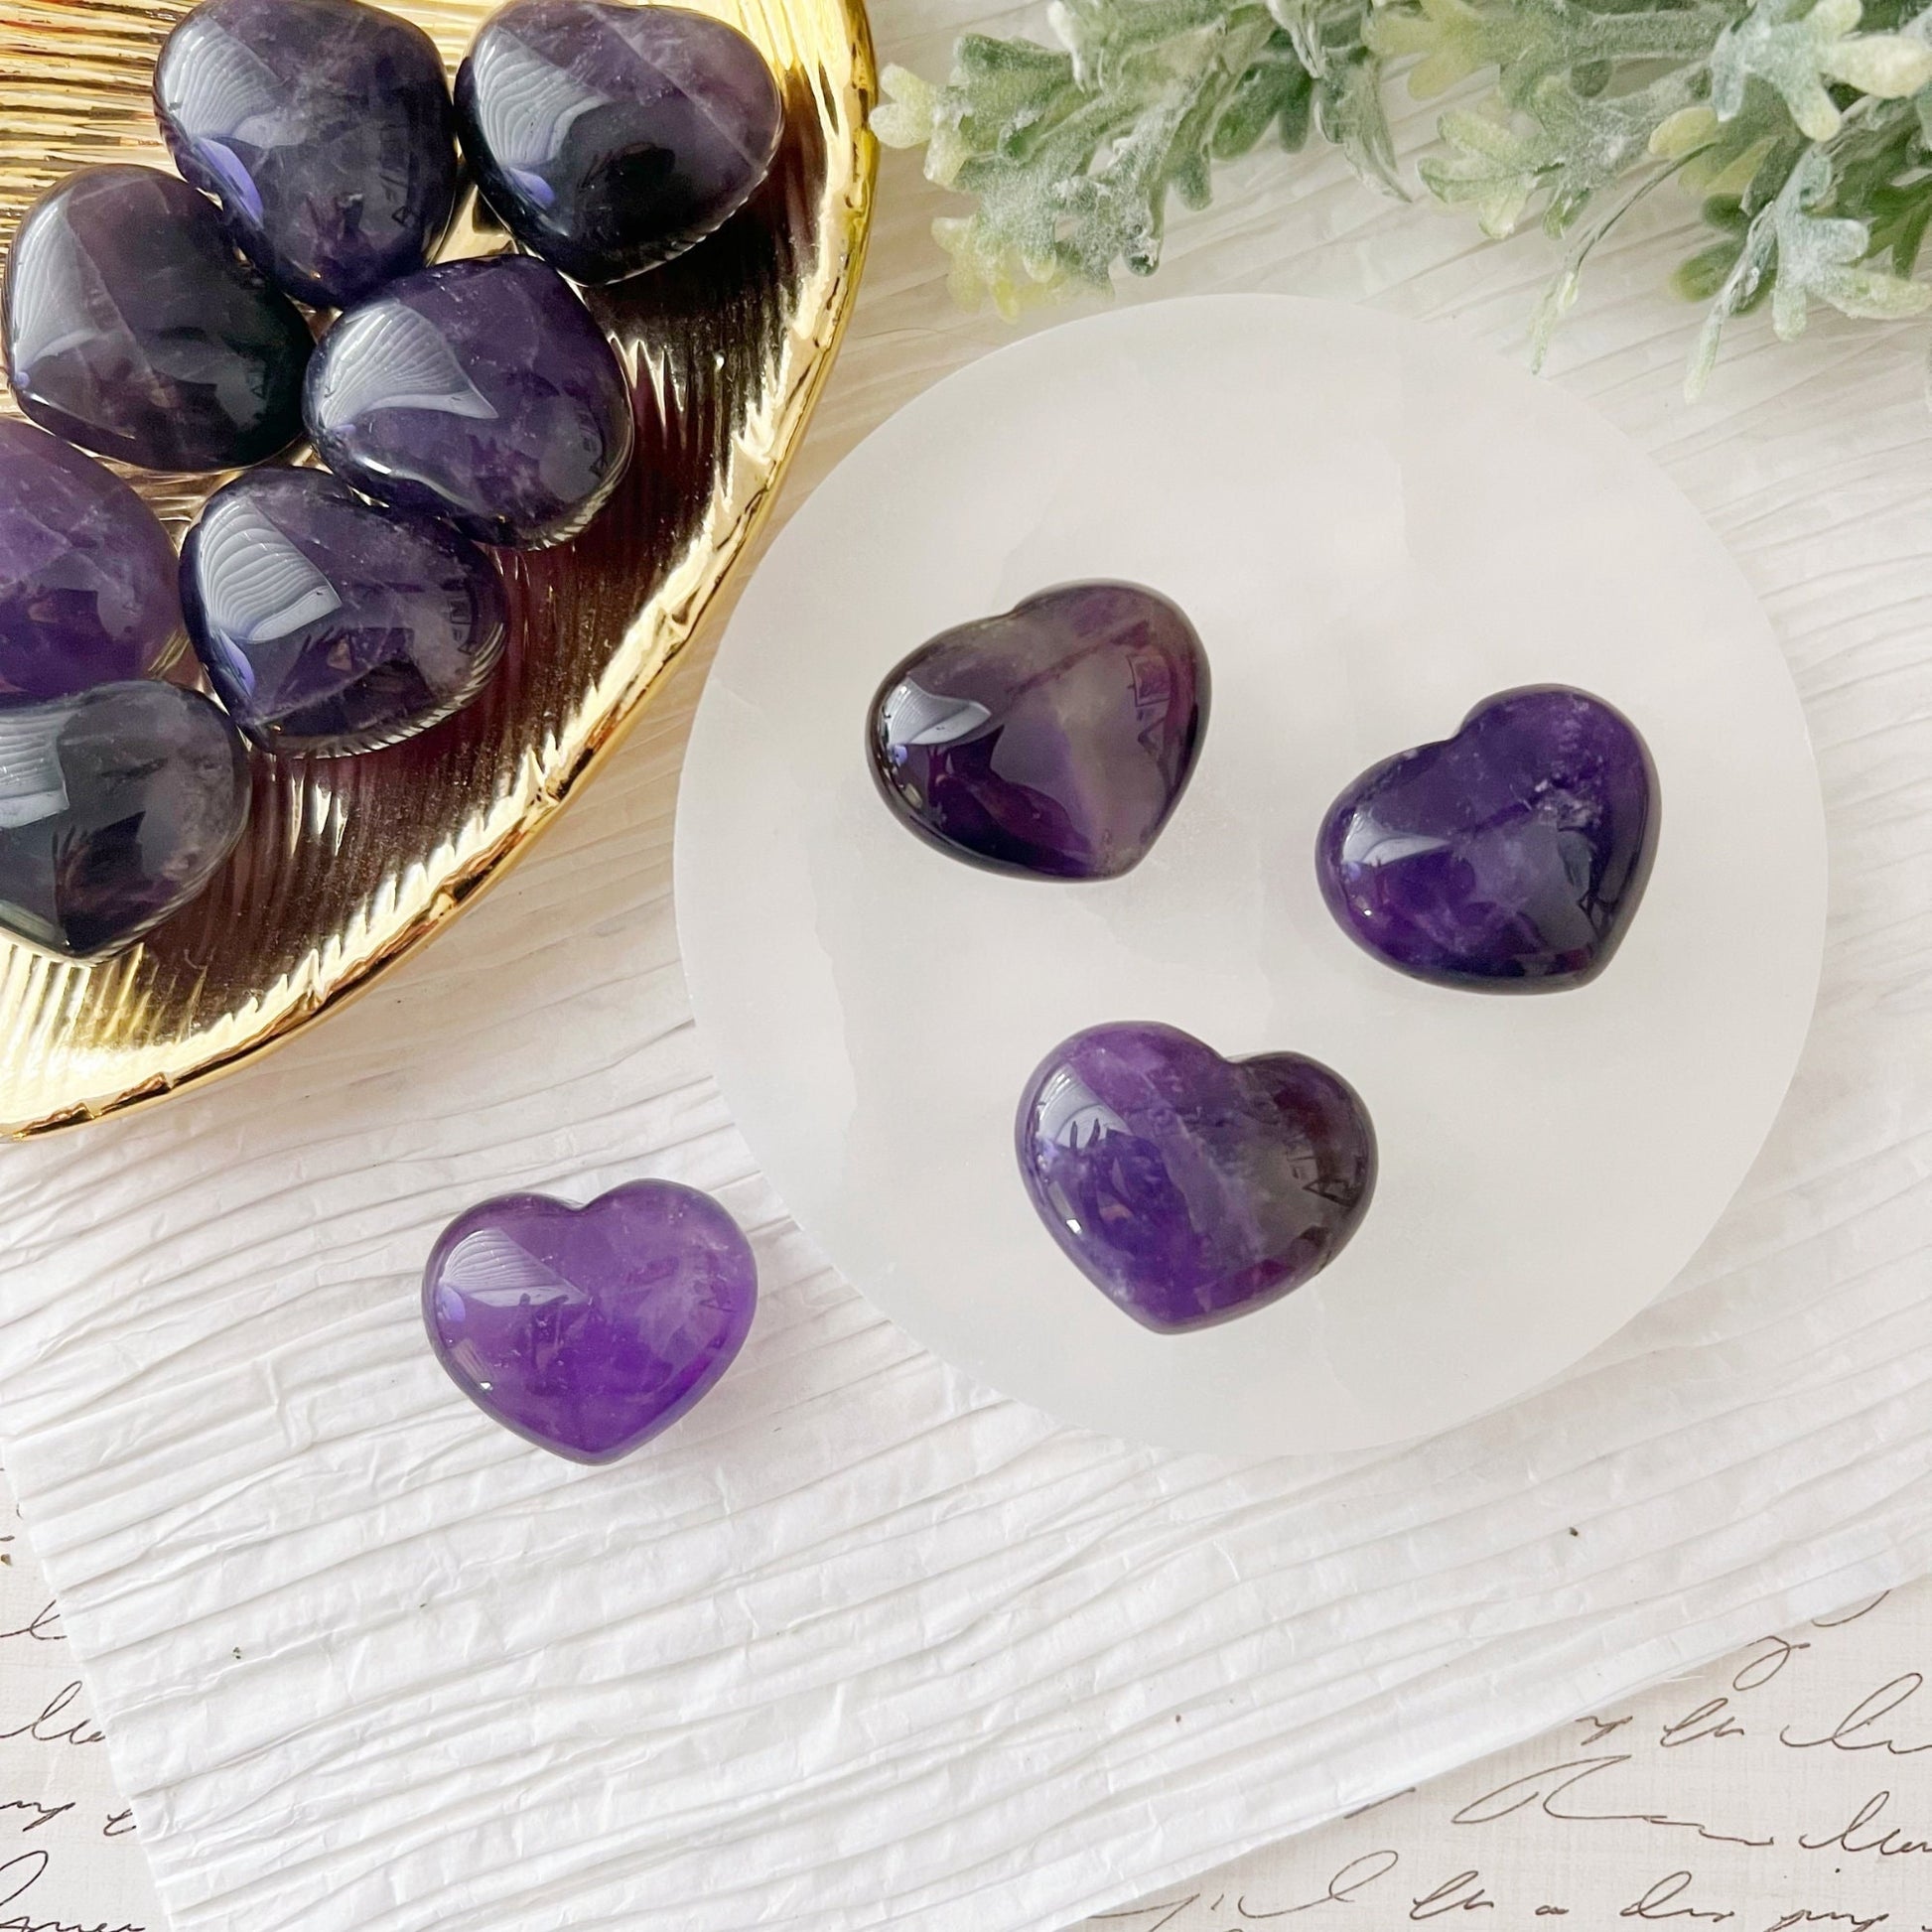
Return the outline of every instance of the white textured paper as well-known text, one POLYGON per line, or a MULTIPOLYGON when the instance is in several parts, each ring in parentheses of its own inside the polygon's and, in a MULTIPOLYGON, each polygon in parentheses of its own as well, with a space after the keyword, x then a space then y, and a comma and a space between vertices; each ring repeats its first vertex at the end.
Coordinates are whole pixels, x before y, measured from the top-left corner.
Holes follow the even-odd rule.
POLYGON ((61 1614, 19 1522, 11 1490, 0 1475, 0 1932, 160 1932, 159 1911, 133 1816, 113 1784, 104 1737, 61 1614))
POLYGON ((1596 1707, 1551 1733, 1092 1920, 1080 1932, 1260 1932, 1291 1918, 1298 1932, 1391 1932, 1400 1925, 1480 1926, 1487 1932, 1619 1932, 1630 1923, 1755 1932, 1932 1932, 1932 1702, 1925 1691, 1932 1585, 1925 1582, 1752 1642, 1693 1674, 1596 1707))
MULTIPOLYGON (((0 1404, 10 1466, 94 1687, 177 1932, 706 1932, 710 1930, 1026 1932, 1099 1908, 1616 1699, 1635 1686, 1932 1567, 1932 436, 1919 390, 1923 333, 1819 323, 1788 349, 1745 322, 1705 405, 1678 398, 1692 316, 1659 292, 1683 229, 1602 249, 1553 368, 1661 461, 1731 545, 1787 647, 1818 745, 1833 842, 1833 913, 1819 1020, 1786 1114, 1730 1216, 1676 1290, 1563 1384, 1490 1420, 1403 1452, 1243 1467, 1135 1449, 1062 1430, 942 1370, 824 1271, 753 1171, 709 1080, 679 980, 667 884, 671 801, 697 661, 540 852, 424 956, 282 1055, 145 1115, 0 1155, 0 1404), (745 1357, 688 1424, 627 1465, 568 1468, 492 1429, 446 1384, 417 1331, 416 1279, 437 1227, 480 1194, 529 1184, 580 1195, 648 1173, 711 1185, 756 1235, 766 1298, 745 1357)), ((1476 248, 1463 222, 1376 201, 1335 165, 1259 156, 1228 179, 1212 214, 1177 222, 1161 291, 1261 286, 1376 303, 1516 353, 1548 247, 1476 248)), ((950 205, 895 157, 860 316, 794 492, 903 396, 1007 333, 950 311, 926 223, 950 205)), ((884 51, 934 67, 958 23, 882 10, 884 51)))

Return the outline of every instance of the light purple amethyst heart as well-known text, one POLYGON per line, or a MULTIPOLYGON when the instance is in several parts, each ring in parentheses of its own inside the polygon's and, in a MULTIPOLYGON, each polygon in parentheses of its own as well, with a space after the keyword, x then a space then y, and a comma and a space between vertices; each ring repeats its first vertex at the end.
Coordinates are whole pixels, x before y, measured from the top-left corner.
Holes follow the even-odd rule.
POLYGON ((719 1380, 745 1341, 757 1305, 757 1271, 752 1249, 732 1217, 707 1195, 676 1183, 651 1180, 621 1185, 579 1208, 538 1193, 489 1198, 457 1218, 438 1241, 425 1272, 422 1309, 432 1345, 451 1378, 494 1421, 561 1456, 588 1463, 614 1462, 683 1417, 719 1380))

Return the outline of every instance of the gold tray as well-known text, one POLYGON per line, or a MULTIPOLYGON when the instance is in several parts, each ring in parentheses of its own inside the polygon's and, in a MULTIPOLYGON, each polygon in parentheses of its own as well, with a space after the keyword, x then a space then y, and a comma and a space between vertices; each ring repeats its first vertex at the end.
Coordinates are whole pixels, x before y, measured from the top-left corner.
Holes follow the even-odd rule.
MULTIPOLYGON (((314 1021, 440 929, 549 821, 633 717, 747 546, 799 440, 849 315, 868 231, 877 151, 865 123, 875 81, 863 0, 682 0, 741 26, 768 55, 785 92, 788 128, 771 176, 750 209, 679 261, 591 299, 632 368, 639 397, 639 451, 617 497, 584 537, 552 551, 501 555, 515 618, 508 660, 475 706, 415 741, 354 759, 288 761, 256 756, 252 817, 240 848, 205 895, 135 948, 101 964, 65 963, 0 937, 0 1132, 18 1137, 75 1123, 154 1098, 249 1058, 314 1021)), ((0 237, 40 192, 76 166, 115 158, 169 165, 153 120, 149 93, 154 56, 187 0, 0 0, 0 237)), ((462 0, 387 0, 435 36, 452 69, 490 5, 462 0)), ((219 479, 127 472, 178 536, 219 479)), ((445 254, 484 253, 501 242, 466 216, 445 254)))

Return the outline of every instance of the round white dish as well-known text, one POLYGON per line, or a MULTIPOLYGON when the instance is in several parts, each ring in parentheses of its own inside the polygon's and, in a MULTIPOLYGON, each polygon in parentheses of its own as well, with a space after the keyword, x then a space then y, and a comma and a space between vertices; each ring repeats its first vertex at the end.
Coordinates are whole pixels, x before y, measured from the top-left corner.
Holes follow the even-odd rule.
POLYGON ((865 441, 788 523, 739 605, 702 701, 681 782, 676 843, 677 922, 693 1003, 724 1091, 755 1153, 802 1226, 877 1306, 960 1369, 1077 1424, 1166 1446, 1251 1455, 1369 1448, 1450 1427, 1549 1378, 1600 1342, 1670 1282, 1725 1207, 1776 1114, 1807 1033, 1822 952, 1827 850, 1816 773, 1798 700, 1765 619, 1726 552, 1663 474, 1583 403, 1435 330, 1336 305, 1259 296, 1174 300, 1083 319, 1022 342, 939 382, 865 441), (1365 1098, 1381 1144, 1377 1197, 1350 1247, 1313 1283, 1261 1311, 1188 1336, 1146 1332, 1088 1285, 1034 1215, 1014 1166, 1013 1115, 1030 1072, 1070 1032, 1109 1020, 1166 1020, 1233 1056, 1287 1048, 1326 1060, 1365 1098), (1451 731, 1482 697, 1536 681, 1578 684, 1617 705, 1646 736, 1661 775, 1662 833, 1652 883, 1622 948, 1597 983, 1560 995, 1478 996, 1412 982, 1357 950, 1321 905, 1311 855, 1325 806, 1369 762, 1451 731), (881 803, 863 751, 867 707, 884 672, 933 632, 1075 577, 1128 577, 1176 599, 1202 633, 1213 673, 1212 713, 1194 781, 1153 854, 1124 880, 1068 887, 988 875, 922 845, 881 803))

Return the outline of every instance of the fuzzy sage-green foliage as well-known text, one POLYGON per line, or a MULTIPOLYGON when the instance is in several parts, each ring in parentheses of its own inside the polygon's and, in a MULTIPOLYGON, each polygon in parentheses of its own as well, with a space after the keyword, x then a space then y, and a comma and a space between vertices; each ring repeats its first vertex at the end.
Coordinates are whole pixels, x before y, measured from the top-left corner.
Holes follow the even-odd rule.
POLYGON ((1688 380, 1701 390, 1727 321, 1768 301, 1777 335, 1796 336, 1816 301, 1854 317, 1900 318, 1932 309, 1932 284, 1913 278, 1932 211, 1932 8, 1880 0, 1056 0, 1048 15, 1060 47, 975 35, 962 39, 943 86, 891 68, 873 125, 888 144, 924 147, 927 176, 974 199, 972 211, 934 224, 962 301, 989 295, 1006 313, 1069 287, 1107 285, 1117 264, 1142 275, 1157 269, 1171 197, 1193 208, 1208 204, 1214 167, 1272 140, 1292 153, 1316 135, 1338 147, 1369 186, 1402 197, 1385 102, 1394 83, 1423 98, 1477 80, 1488 90, 1442 115, 1435 145, 1417 167, 1423 187, 1499 238, 1534 220, 1564 246, 1534 323, 1535 355, 1575 297, 1588 252, 1636 202, 1662 186, 1695 195, 1710 237, 1676 272, 1677 289, 1707 306, 1688 380))

